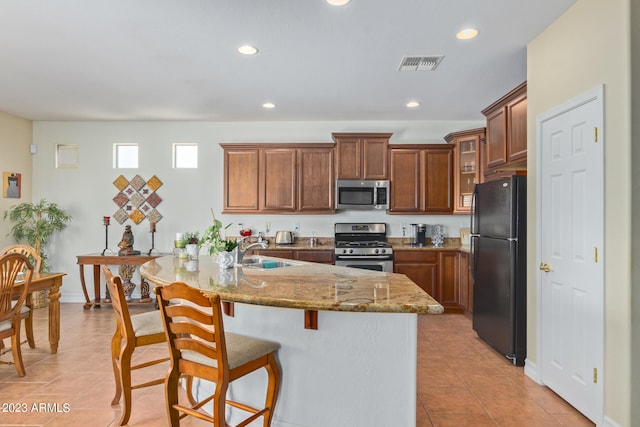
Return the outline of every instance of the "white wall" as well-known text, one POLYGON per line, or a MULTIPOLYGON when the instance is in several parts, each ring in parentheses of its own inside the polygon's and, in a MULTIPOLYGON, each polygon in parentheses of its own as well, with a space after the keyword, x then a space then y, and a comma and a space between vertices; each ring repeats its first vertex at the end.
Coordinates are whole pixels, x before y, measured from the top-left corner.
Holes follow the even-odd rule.
MULTIPOLYGON (((210 207, 219 216, 222 208, 223 168, 222 150, 218 143, 249 142, 332 142, 331 132, 394 132, 390 143, 444 143, 443 137, 451 132, 483 126, 483 120, 464 122, 273 122, 228 123, 204 122, 34 122, 33 138, 38 145, 38 152, 33 159, 34 198, 44 197, 59 204, 73 216, 73 222, 50 242, 50 261, 53 270, 67 271, 61 301, 83 301, 75 255, 99 252, 104 248, 103 216, 112 216, 117 209, 112 199, 118 192, 112 182, 121 174, 129 179, 138 174, 146 180, 155 174, 164 184, 157 192, 163 200, 158 209, 164 218, 157 223, 156 248, 162 251, 171 251, 176 232, 205 230, 211 220, 210 207), (138 170, 116 170, 112 168, 112 145, 118 142, 137 142, 140 147, 140 161, 138 170), (199 144, 199 169, 172 169, 171 144, 177 142, 195 142, 199 144), (56 144, 79 144, 79 169, 57 169, 53 166, 56 144)), ((460 226, 468 226, 469 216, 399 216, 376 212, 342 212, 335 215, 221 215, 222 223, 239 222, 258 231, 263 231, 265 220, 271 221, 271 234, 278 230, 292 230, 295 223, 300 223, 302 236, 333 236, 334 222, 376 221, 389 223, 391 236, 401 236, 401 222, 445 223, 448 236, 458 237, 460 226)), ((109 229, 109 247, 115 250, 126 224, 131 224, 135 238, 135 249, 148 252, 150 246, 149 222, 145 220, 136 226, 130 220, 121 225, 112 219, 109 229)))
MULTIPOLYGON (((631 253, 632 259, 637 259, 640 252, 640 147, 637 142, 640 141, 640 79, 632 79, 632 109, 631 113, 632 129, 631 141, 637 141, 631 146, 632 156, 631 160, 632 168, 632 197, 633 203, 631 209, 632 213, 631 217, 632 225, 631 241, 632 246, 631 253)), ((631 291, 632 295, 631 306, 632 317, 631 346, 631 360, 640 360, 640 263, 632 263, 631 272, 632 278, 631 291)), ((638 76, 640 72, 640 26, 640 1, 634 0, 631 4, 630 18, 631 22, 631 49, 632 55, 631 76, 638 76)), ((630 381, 632 385, 631 396, 631 402, 637 402, 640 398, 640 365, 632 362, 630 381)), ((640 405, 632 403, 631 414, 631 425, 640 425, 640 405)))
MULTIPOLYGON (((32 140, 32 122, 22 118, 5 113, 0 112, 0 179, 2 176, 1 172, 16 172, 21 174, 22 183, 21 188, 21 197, 18 199, 0 197, 0 248, 14 243, 11 237, 7 237, 12 225, 9 221, 2 220, 5 211, 12 206, 25 202, 31 202, 32 186, 31 172, 32 170, 32 156, 29 151, 29 146, 32 140)), ((0 185, 0 192, 2 188, 0 185)))
MULTIPOLYGON (((630 272, 631 266, 630 239, 631 195, 630 78, 629 0, 580 0, 528 46, 528 122, 529 230, 534 230, 536 222, 536 135, 535 130, 536 116, 559 104, 601 84, 605 84, 605 120, 604 124, 605 164, 605 246, 604 250, 605 274, 605 371, 600 377, 604 379, 605 405, 605 418, 621 426, 630 426, 631 404, 638 405, 638 395, 632 400, 630 378, 631 367, 630 338, 631 329, 630 312, 631 281, 630 272)), ((530 231, 528 242, 528 358, 537 362, 536 333, 536 265, 536 234, 530 231)))

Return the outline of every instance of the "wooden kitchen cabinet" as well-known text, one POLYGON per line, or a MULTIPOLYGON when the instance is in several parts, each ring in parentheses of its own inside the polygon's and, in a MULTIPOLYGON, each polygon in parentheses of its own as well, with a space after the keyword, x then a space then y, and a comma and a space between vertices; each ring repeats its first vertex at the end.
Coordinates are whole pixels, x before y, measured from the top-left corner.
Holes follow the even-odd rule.
POLYGON ((462 313, 463 309, 460 304, 460 288, 461 284, 459 268, 460 262, 458 251, 442 251, 438 253, 438 265, 439 281, 438 279, 440 303, 448 313, 462 313))
POLYGON ((432 252, 412 250, 396 250, 394 253, 394 273, 404 274, 419 286, 437 301, 440 302, 439 288, 438 283, 438 259, 437 252, 432 252))
POLYGON ((486 133, 486 142, 484 146, 482 159, 485 181, 512 175, 518 171, 526 171, 527 145, 527 83, 525 82, 520 85, 482 111, 487 120, 486 133))
POLYGON ((484 175, 482 168, 481 149, 485 139, 485 128, 477 128, 448 134, 444 138, 448 143, 454 145, 454 193, 453 214, 469 214, 471 209, 471 202, 475 184, 482 182, 484 175))
POLYGON ((334 182, 334 151, 332 147, 307 148, 298 148, 298 168, 299 172, 298 177, 298 212, 311 213, 334 212, 334 193, 335 189, 334 182))
POLYGON ((279 211, 292 212, 296 211, 297 204, 296 202, 297 152, 295 148, 265 148, 261 150, 260 175, 261 180, 259 204, 262 211, 279 211))
POLYGON ((329 250, 295 250, 295 259, 298 260, 319 263, 330 264, 334 264, 334 259, 335 249, 329 250))
POLYGON ((295 252, 292 250, 281 250, 257 249, 252 252, 256 255, 267 256, 281 258, 290 259, 295 260, 295 252))
POLYGON ((333 144, 220 144, 224 150, 224 202, 223 213, 272 213, 330 214, 335 212, 334 201, 333 144))
POLYGON ((432 251, 410 250, 394 250, 394 272, 404 274, 442 305, 447 313, 463 313, 463 308, 460 303, 460 288, 461 284, 459 272, 460 262, 458 251, 432 251))
POLYGON ((469 258, 469 254, 465 252, 459 252, 459 264, 458 268, 459 274, 459 304, 465 313, 472 313, 473 309, 472 293, 473 291, 473 278, 470 269, 469 258))
POLYGON ((293 250, 265 249, 267 250, 259 249, 254 251, 255 254, 259 255, 290 259, 295 260, 328 264, 334 264, 334 250, 293 250))
POLYGON ((388 153, 389 139, 393 133, 333 133, 332 136, 336 144, 336 179, 342 179, 363 180, 367 179, 374 180, 385 180, 389 179, 388 172, 388 153))
POLYGON ((260 152, 258 148, 245 148, 230 146, 224 149, 224 190, 223 188, 224 207, 223 212, 235 212, 240 213, 257 211, 260 209, 259 200, 259 172, 260 152))
POLYGON ((415 144, 407 145, 399 144, 391 146, 389 150, 390 176, 390 203, 389 212, 396 214, 449 214, 453 212, 453 146, 442 144, 419 145, 415 144))

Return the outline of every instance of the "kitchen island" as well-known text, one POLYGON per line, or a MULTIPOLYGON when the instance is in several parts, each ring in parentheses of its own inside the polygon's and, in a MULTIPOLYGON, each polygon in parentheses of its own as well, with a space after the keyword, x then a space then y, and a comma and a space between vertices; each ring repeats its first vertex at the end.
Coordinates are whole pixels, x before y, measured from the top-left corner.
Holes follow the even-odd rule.
MULTIPOLYGON (((267 257, 251 266, 220 270, 209 256, 201 256, 198 262, 187 262, 171 257, 160 257, 141 266, 141 274, 151 283, 159 285, 182 281, 207 293, 217 292, 224 301, 234 303, 233 317, 225 315, 224 324, 227 331, 280 342, 278 358, 282 368, 282 383, 272 425, 277 427, 372 426, 416 426, 416 396, 417 314, 440 314, 443 307, 404 275, 378 272, 267 257), (305 329, 305 312, 317 311, 317 329, 305 329), (285 267, 269 268, 275 264, 285 267)), ((233 383, 228 394, 257 406, 263 402, 267 373, 258 372, 233 383)), ((202 381, 196 396, 201 399, 214 386, 202 381)), ((231 424, 238 421, 232 410, 229 420, 231 424)))

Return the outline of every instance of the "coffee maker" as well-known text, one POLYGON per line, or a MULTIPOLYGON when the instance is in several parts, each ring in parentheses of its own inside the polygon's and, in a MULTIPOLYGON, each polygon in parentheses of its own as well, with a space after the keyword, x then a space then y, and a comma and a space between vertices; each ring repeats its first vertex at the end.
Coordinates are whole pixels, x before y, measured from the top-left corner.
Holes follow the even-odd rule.
POLYGON ((411 228, 411 246, 422 247, 426 246, 427 224, 410 224, 411 228))

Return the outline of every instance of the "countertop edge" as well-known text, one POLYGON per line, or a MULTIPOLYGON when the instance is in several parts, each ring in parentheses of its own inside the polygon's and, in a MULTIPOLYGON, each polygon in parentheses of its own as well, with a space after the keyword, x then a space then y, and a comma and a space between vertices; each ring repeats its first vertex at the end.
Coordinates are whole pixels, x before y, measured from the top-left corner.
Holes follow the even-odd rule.
MULTIPOLYGON (((411 295, 404 303, 382 304, 377 304, 372 302, 356 303, 348 303, 331 301, 326 303, 317 301, 299 301, 283 298, 272 298, 264 296, 246 295, 233 292, 227 292, 223 289, 216 289, 215 292, 220 295, 223 301, 282 308, 288 308, 317 311, 361 312, 380 313, 429 314, 442 314, 445 308, 423 290, 414 284, 417 288, 431 299, 433 303, 414 305, 411 304, 411 295)), ((140 267, 140 275, 145 278, 149 282, 159 286, 167 285, 173 282, 160 279, 155 276, 153 272, 147 271, 147 262, 140 267)), ((315 265, 315 263, 296 261, 305 264, 315 265)), ((200 290, 206 295, 208 291, 200 290)))

